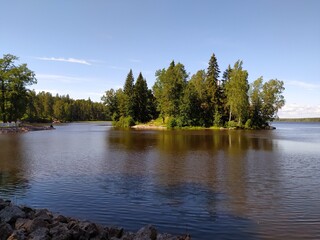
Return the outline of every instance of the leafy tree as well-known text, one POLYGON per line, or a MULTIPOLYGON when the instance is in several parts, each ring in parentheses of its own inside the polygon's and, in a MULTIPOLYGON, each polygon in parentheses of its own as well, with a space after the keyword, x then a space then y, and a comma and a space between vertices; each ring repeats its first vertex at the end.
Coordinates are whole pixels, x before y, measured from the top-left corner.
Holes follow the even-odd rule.
POLYGON ((226 90, 227 104, 229 107, 229 121, 231 121, 233 114, 237 118, 239 127, 241 125, 242 121, 246 120, 247 112, 249 107, 248 92, 249 87, 247 77, 248 79, 248 72, 242 69, 242 61, 238 60, 235 64, 230 74, 230 80, 226 84, 226 90))
POLYGON ((260 77, 258 79, 253 82, 250 86, 249 96, 250 98, 250 112, 251 126, 257 128, 263 124, 262 113, 261 115, 262 103, 262 93, 263 79, 264 78, 260 77))
POLYGON ((184 98, 184 102, 189 104, 188 108, 191 115, 190 116, 192 120, 192 124, 190 125, 197 126, 209 126, 212 124, 212 120, 210 108, 210 98, 208 98, 206 82, 206 73, 204 70, 200 70, 192 76, 188 84, 184 98), (190 98, 190 100, 187 99, 190 98))
POLYGON ((21 118, 24 114, 26 110, 28 98, 28 93, 27 86, 34 84, 37 82, 35 75, 32 71, 28 69, 26 64, 15 65, 15 61, 19 60, 17 57, 9 54, 5 54, 0 60, 0 109, 1 117, 3 122, 12 121, 16 121, 21 118))
POLYGON ((262 106, 261 110, 262 114, 262 118, 264 122, 267 126, 269 121, 273 121, 276 118, 278 110, 284 106, 285 102, 284 97, 282 93, 285 89, 283 85, 284 85, 283 81, 282 81, 275 79, 271 79, 263 85, 262 92, 262 106))
POLYGON ((118 102, 117 95, 115 90, 111 88, 111 89, 106 91, 105 94, 106 95, 103 95, 101 99, 106 107, 107 114, 112 117, 112 121, 117 119, 113 119, 114 116, 116 118, 117 115, 119 115, 118 102))
MULTIPOLYGON (((197 91, 195 83, 195 79, 194 81, 190 80, 192 81, 189 81, 185 89, 183 98, 182 103, 180 107, 181 109, 181 114, 180 112, 181 117, 182 125, 187 126, 198 126, 202 125, 201 118, 201 111, 202 113, 201 105, 201 101, 200 96, 197 91)), ((196 78, 191 78, 194 79, 196 78)))
POLYGON ((153 87, 153 91, 158 105, 158 111, 160 112, 160 116, 164 119, 166 117, 175 117, 179 116, 180 110, 180 106, 182 101, 184 89, 187 83, 188 74, 187 74, 183 64, 180 63, 176 64, 173 60, 167 69, 157 70, 156 75, 157 79, 153 87))

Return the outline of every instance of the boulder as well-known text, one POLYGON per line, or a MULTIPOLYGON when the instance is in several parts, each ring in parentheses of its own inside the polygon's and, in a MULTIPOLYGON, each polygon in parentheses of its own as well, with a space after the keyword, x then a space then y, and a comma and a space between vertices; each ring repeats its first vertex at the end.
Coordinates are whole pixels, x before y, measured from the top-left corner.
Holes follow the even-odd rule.
POLYGON ((26 215, 25 214, 18 206, 9 206, 11 205, 7 206, 3 209, 0 212, 0 218, 2 222, 5 222, 11 224, 15 222, 17 218, 25 218, 26 215))
POLYGON ((134 240, 156 240, 157 238, 157 230, 152 225, 148 225, 142 228, 137 232, 135 238, 134 236, 134 240))
POLYGON ((38 228, 29 235, 28 239, 37 240, 49 240, 52 238, 49 235, 49 229, 44 227, 39 227, 41 228, 38 228))
POLYGON ((67 240, 72 239, 72 232, 67 228, 67 224, 61 223, 60 224, 50 229, 49 233, 52 237, 52 240, 67 240))
POLYGON ((7 240, 25 240, 26 238, 24 231, 25 230, 14 230, 12 234, 9 236, 7 240))
POLYGON ((7 239, 13 232, 13 230, 11 226, 7 223, 3 222, 4 223, 0 223, 0 240, 7 240, 7 239))

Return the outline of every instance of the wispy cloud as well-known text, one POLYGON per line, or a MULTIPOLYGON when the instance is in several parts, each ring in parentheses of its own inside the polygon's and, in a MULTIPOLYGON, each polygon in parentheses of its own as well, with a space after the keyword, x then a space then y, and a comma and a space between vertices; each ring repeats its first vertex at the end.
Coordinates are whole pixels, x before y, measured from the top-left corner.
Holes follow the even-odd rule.
POLYGON ((130 62, 135 63, 141 63, 141 60, 137 59, 129 59, 130 62))
POLYGON ((290 81, 286 81, 286 84, 289 85, 299 87, 307 90, 311 90, 320 89, 320 84, 314 84, 302 81, 288 80, 290 81))
POLYGON ((36 78, 41 81, 57 82, 68 83, 69 83, 88 82, 94 80, 94 79, 85 78, 69 76, 62 75, 46 74, 36 74, 36 78))
POLYGON ((89 61, 81 59, 71 58, 63 58, 47 57, 37 57, 35 58, 39 60, 50 61, 55 61, 62 62, 75 63, 87 65, 92 65, 89 61))

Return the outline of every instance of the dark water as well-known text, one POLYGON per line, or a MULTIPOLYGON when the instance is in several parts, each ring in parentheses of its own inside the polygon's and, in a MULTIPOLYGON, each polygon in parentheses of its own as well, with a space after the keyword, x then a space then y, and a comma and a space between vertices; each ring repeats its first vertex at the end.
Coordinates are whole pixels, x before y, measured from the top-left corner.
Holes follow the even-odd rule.
POLYGON ((215 131, 211 130, 183 131, 127 131, 115 130, 105 124, 82 124, 58 125, 54 131, 31 132, 17 135, 0 135, 0 197, 10 199, 19 204, 26 204, 39 208, 48 208, 66 215, 87 219, 108 225, 118 225, 130 230, 136 230, 145 224, 152 223, 162 232, 179 233, 189 233, 196 239, 320 239, 320 124, 312 123, 277 123, 275 131, 215 131))

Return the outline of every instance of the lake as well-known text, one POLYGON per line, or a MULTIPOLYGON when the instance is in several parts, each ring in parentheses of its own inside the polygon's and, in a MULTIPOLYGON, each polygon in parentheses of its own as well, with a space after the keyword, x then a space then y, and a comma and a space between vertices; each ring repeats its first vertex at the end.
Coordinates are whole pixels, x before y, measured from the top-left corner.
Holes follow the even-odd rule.
POLYGON ((320 123, 273 123, 277 130, 267 131, 205 130, 173 130, 169 131, 139 130, 117 130, 112 128, 109 123, 72 123, 58 126, 52 131, 42 131, 11 135, 0 135, 0 198, 9 199, 18 204, 25 204, 38 208, 46 208, 65 215, 93 221, 107 225, 117 225, 136 232, 141 227, 150 223, 156 226, 159 231, 180 234, 190 233, 193 239, 272 239, 320 239, 320 123))

